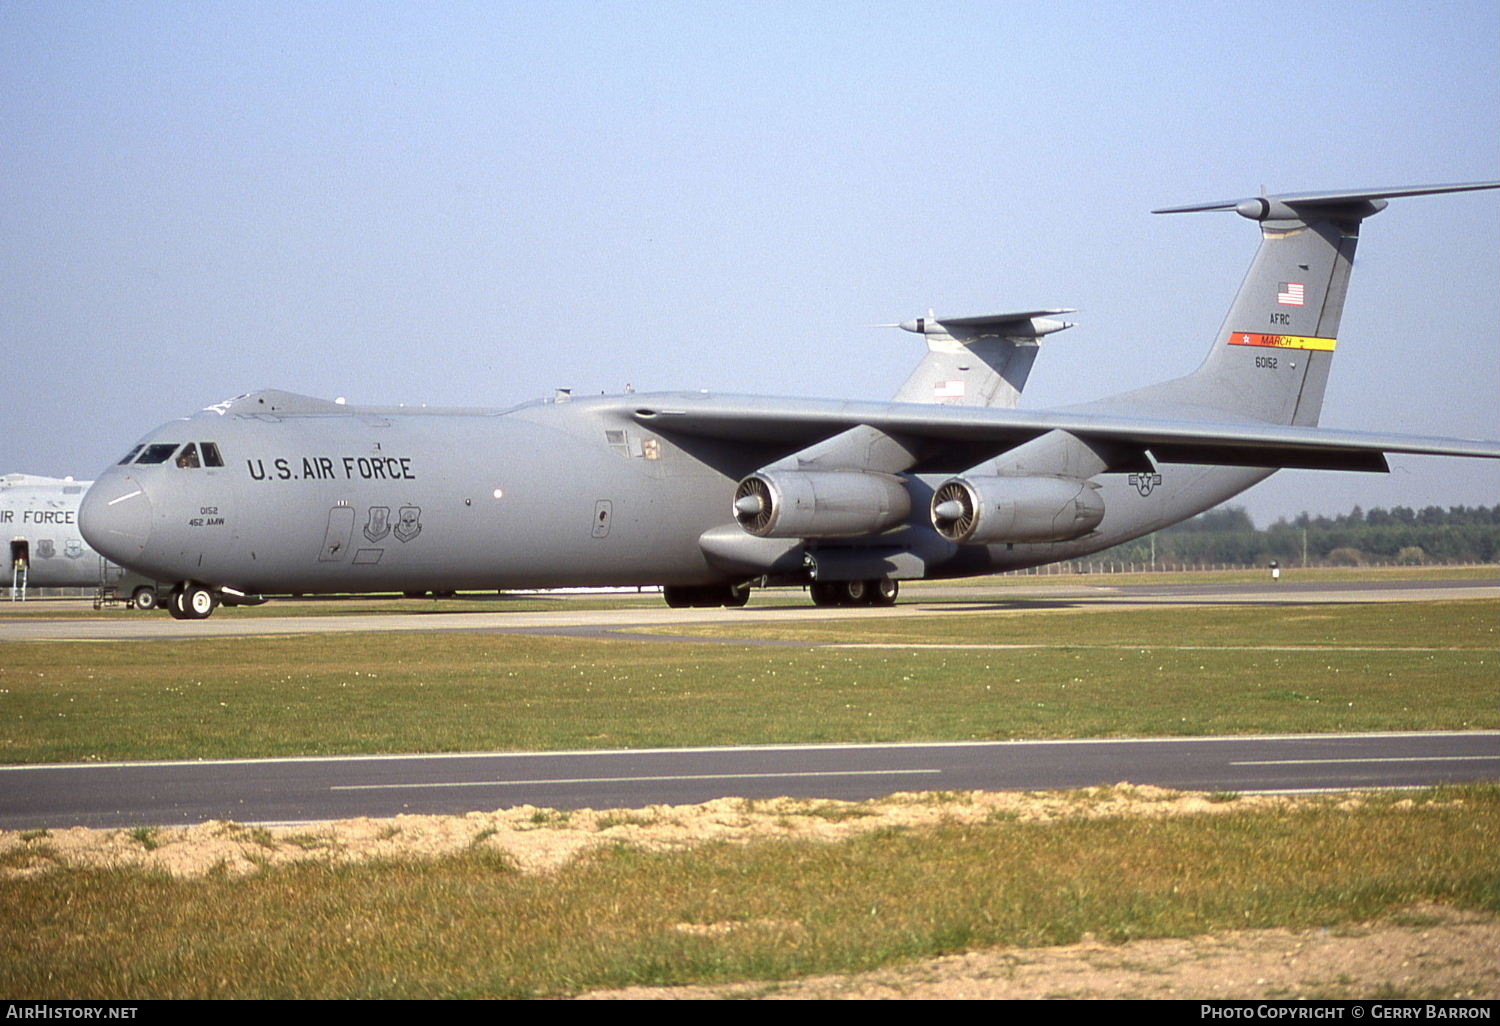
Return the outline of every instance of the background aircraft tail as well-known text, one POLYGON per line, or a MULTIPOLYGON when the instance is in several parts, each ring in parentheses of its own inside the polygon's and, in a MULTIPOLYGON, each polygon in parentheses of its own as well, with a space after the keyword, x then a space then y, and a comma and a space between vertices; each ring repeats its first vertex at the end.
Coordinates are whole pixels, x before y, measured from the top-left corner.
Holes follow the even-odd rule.
POLYGON ((1071 323, 1052 319, 1053 315, 1071 313, 1071 309, 1053 309, 971 317, 938 319, 931 315, 893 325, 925 336, 929 351, 894 397, 897 402, 1014 408, 1024 387, 1043 336, 1072 327, 1071 323))
POLYGON ((1188 376, 1107 400, 1140 404, 1189 405, 1204 408, 1206 418, 1230 416, 1277 424, 1312 426, 1318 422, 1362 220, 1386 208, 1388 198, 1500 187, 1499 182, 1342 192, 1293 194, 1166 208, 1155 213, 1231 210, 1260 224, 1263 240, 1205 362, 1188 376))

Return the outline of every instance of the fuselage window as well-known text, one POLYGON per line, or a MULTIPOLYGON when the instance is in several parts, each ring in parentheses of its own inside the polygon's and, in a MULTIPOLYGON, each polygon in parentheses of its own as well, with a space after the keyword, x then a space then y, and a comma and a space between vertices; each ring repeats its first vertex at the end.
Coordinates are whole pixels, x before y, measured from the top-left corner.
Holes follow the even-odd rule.
POLYGON ((178 443, 160 443, 147 446, 136 461, 137 464, 160 464, 166 462, 178 447, 178 443))
POLYGON ((222 458, 216 443, 208 442, 200 443, 203 465, 206 467, 223 467, 224 465, 222 458))
POLYGON ((118 465, 124 465, 130 463, 141 451, 145 447, 142 445, 137 445, 120 461, 118 465))
POLYGON ((195 469, 200 467, 200 463, 197 448, 194 443, 189 443, 182 448, 176 459, 177 468, 195 469))

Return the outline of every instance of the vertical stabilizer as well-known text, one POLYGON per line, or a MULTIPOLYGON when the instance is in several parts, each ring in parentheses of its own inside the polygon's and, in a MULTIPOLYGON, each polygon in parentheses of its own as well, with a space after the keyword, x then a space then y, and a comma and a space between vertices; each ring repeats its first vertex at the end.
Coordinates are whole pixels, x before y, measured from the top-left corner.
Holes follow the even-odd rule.
POLYGON ((1203 364, 1191 375, 1104 401, 1199 407, 1205 416, 1225 415, 1279 424, 1311 426, 1317 423, 1333 356, 1361 223, 1386 207, 1389 198, 1500 187, 1500 183, 1470 184, 1272 196, 1162 209, 1157 214, 1229 209, 1261 225, 1262 243, 1203 364))
POLYGON ((1204 363, 1189 379, 1208 395, 1214 405, 1270 423, 1316 425, 1336 342, 1360 227, 1360 220, 1314 216, 1308 223, 1287 221, 1262 223, 1262 244, 1204 363))

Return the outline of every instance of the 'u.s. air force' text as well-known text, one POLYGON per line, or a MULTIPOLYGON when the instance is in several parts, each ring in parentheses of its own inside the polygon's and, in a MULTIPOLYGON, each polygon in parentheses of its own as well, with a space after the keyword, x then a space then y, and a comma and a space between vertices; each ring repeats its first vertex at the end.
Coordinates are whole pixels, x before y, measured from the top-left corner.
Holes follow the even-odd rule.
POLYGON ((254 480, 381 480, 414 481, 416 477, 409 457, 366 456, 348 457, 305 456, 298 458, 279 458, 268 461, 247 458, 246 463, 250 477, 254 480))

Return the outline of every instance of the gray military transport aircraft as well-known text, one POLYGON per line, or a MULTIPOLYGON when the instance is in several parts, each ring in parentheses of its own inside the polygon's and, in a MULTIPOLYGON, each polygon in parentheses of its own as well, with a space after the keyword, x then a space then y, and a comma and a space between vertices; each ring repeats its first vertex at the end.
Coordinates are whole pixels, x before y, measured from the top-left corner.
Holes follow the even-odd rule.
POLYGON ((157 607, 157 584, 104 559, 83 540, 78 523, 78 508, 91 482, 37 475, 9 474, 0 477, 0 528, 8 541, 7 581, 13 599, 24 600, 30 588, 87 588, 102 596, 107 592, 127 600, 136 608, 145 610, 157 607))
POLYGON ((929 352, 890 403, 671 393, 536 402, 504 410, 356 407, 274 390, 244 394, 152 431, 97 480, 80 510, 84 538, 116 562, 175 585, 168 608, 177 618, 207 618, 219 602, 262 593, 327 593, 660 584, 670 606, 739 606, 753 583, 806 583, 816 604, 893 603, 900 580, 991 574, 1076 557, 1158 530, 1221 503, 1284 467, 1387 472, 1386 453, 1500 458, 1500 443, 1316 429, 1361 223, 1395 198, 1500 187, 1493 182, 1265 196, 1156 211, 1233 211, 1259 224, 1263 242, 1204 363, 1189 375, 1087 404, 1040 413, 1015 409, 1042 336, 1070 326, 1049 309, 983 317, 917 319, 900 326, 925 336, 929 352))

